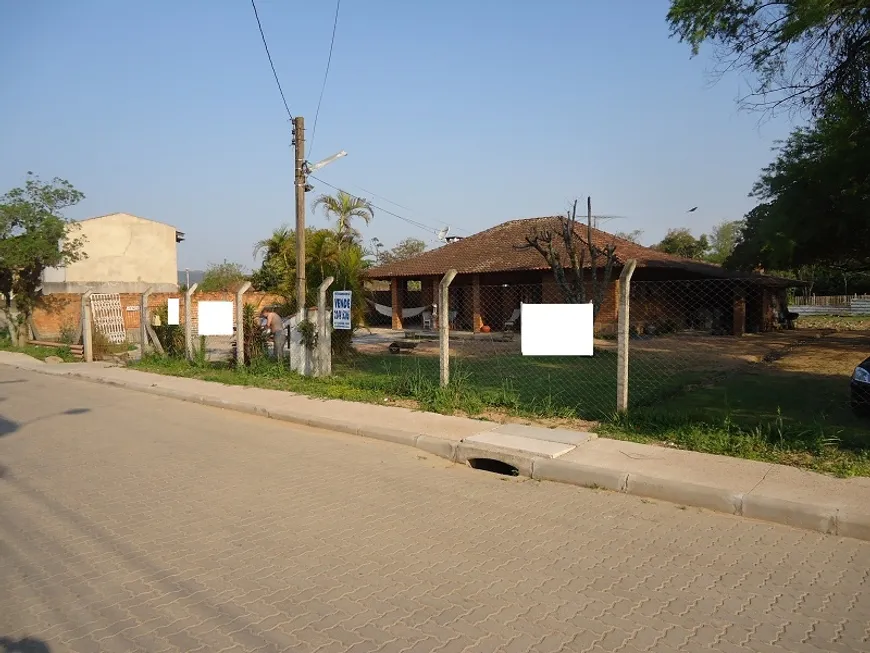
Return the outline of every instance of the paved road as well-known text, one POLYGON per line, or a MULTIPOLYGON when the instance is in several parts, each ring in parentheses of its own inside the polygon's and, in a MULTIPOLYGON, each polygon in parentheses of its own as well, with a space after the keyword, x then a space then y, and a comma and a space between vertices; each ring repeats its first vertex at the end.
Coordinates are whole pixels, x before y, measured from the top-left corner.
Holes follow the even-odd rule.
POLYGON ((591 490, 501 477, 451 465, 408 448, 312 430, 117 389, 0 367, 0 635, 10 641, 30 636, 53 652, 208 651, 431 652, 684 651, 761 651, 765 652, 870 651, 870 544, 591 490))

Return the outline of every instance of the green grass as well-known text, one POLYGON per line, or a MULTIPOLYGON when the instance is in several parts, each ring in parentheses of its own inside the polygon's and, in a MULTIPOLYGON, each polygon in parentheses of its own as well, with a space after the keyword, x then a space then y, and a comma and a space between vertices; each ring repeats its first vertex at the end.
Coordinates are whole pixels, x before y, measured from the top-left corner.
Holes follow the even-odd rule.
POLYGON ((870 421, 855 416, 849 407, 848 378, 779 371, 759 366, 723 377, 717 381, 672 396, 660 404, 639 407, 602 425, 601 435, 642 442, 661 442, 683 449, 793 465, 840 476, 870 476, 870 421))
POLYGON ((760 365, 713 377, 694 372, 630 378, 630 413, 615 415, 615 353, 599 352, 592 358, 537 358, 507 355, 451 360, 451 386, 441 389, 438 384, 438 358, 421 356, 357 355, 348 362, 334 361, 332 377, 323 379, 303 377, 272 361, 261 360, 242 372, 223 364, 195 363, 150 357, 134 365, 138 369, 217 382, 289 391, 319 397, 374 403, 409 399, 419 409, 448 414, 476 416, 489 412, 535 419, 600 420, 600 435, 646 443, 660 443, 683 449, 793 465, 842 476, 870 476, 870 422, 854 417, 848 407, 848 382, 842 378, 781 372, 760 365))
POLYGON ((583 419, 599 419, 613 412, 615 405, 615 354, 604 353, 588 359, 525 358, 520 356, 501 356, 475 360, 451 361, 451 387, 439 388, 439 361, 436 357, 381 355, 356 355, 346 362, 334 360, 332 377, 324 379, 301 377, 272 361, 260 360, 246 370, 238 371, 225 364, 192 364, 182 361, 148 357, 135 365, 139 369, 215 381, 291 391, 315 396, 369 402, 384 402, 385 398, 414 400, 423 408, 445 413, 460 412, 475 415, 493 409, 530 417, 552 417, 583 419))
POLYGON ((14 352, 22 353, 43 361, 50 356, 55 356, 59 357, 66 362, 73 362, 76 360, 68 347, 60 347, 56 348, 27 345, 23 347, 14 347, 9 337, 0 336, 0 350, 14 352))

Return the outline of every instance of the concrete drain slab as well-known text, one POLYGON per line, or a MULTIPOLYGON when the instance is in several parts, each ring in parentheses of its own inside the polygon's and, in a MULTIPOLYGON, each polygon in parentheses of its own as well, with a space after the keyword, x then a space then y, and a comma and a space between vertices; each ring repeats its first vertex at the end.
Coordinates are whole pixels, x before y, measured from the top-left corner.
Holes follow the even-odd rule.
POLYGON ((541 457, 550 458, 555 458, 569 452, 574 449, 575 445, 549 441, 526 437, 499 433, 495 431, 491 431, 475 435, 464 439, 464 443, 484 445, 501 449, 514 450, 541 457))
POLYGON ((592 433, 575 431, 563 429, 552 429, 543 427, 531 426, 516 424, 504 424, 490 431, 491 433, 514 436, 549 442, 567 444, 577 446, 596 438, 596 434, 592 433))

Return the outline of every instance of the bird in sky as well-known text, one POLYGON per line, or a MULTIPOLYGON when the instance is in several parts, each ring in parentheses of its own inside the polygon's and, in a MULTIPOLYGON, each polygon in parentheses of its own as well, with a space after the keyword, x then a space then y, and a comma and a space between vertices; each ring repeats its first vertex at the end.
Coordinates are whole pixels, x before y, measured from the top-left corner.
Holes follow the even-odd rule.
POLYGON ((695 206, 687 211, 687 213, 690 213, 695 212, 698 208, 698 206, 695 206))

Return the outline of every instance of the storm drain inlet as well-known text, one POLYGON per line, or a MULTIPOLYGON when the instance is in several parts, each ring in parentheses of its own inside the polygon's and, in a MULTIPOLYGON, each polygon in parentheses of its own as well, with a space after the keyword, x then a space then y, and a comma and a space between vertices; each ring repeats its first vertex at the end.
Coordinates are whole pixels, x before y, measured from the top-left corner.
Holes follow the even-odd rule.
POLYGON ((496 459, 486 458, 468 458, 467 463, 471 468, 498 474, 509 476, 519 476, 519 471, 517 467, 496 459))

